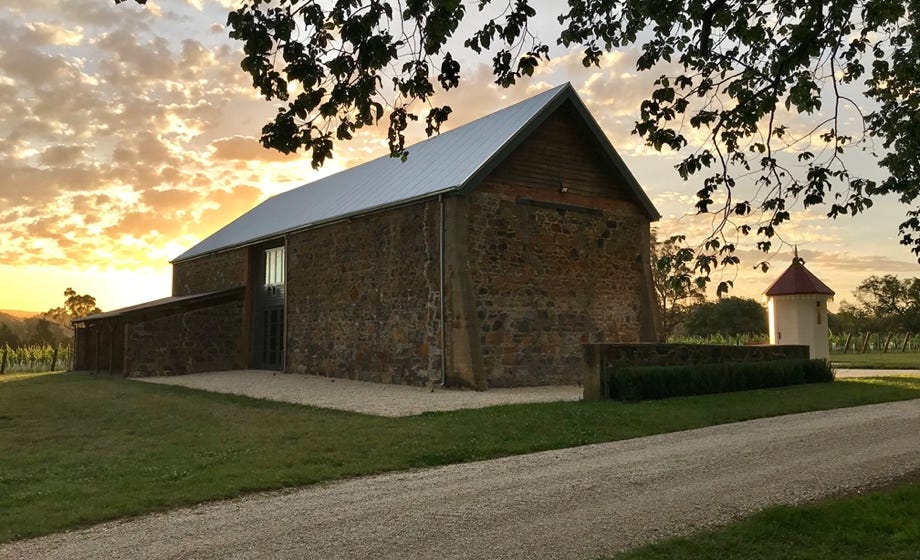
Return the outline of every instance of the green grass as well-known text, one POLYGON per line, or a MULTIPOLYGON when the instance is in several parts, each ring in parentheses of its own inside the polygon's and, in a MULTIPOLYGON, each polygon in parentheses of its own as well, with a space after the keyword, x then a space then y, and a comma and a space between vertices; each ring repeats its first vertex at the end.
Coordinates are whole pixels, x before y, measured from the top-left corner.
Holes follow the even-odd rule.
POLYGON ((397 418, 376 417, 116 379, 67 374, 34 376, 0 384, 0 540, 8 540, 260 490, 303 485, 366 474, 476 460, 635 437, 774 415, 920 397, 920 378, 895 377, 844 381, 728 394, 700 396, 626 404, 609 401, 515 405, 397 418))
POLYGON ((830 499, 804 506, 779 506, 768 509, 724 528, 666 541, 615 556, 616 560, 648 560, 677 559, 688 560, 721 558, 739 560, 773 558, 793 560, 904 559, 920 559, 920 483, 915 482, 864 494, 830 499))
POLYGON ((886 353, 874 352, 862 354, 858 353, 831 353, 830 360, 835 367, 865 369, 917 369, 920 375, 920 352, 904 352, 890 351, 886 353))

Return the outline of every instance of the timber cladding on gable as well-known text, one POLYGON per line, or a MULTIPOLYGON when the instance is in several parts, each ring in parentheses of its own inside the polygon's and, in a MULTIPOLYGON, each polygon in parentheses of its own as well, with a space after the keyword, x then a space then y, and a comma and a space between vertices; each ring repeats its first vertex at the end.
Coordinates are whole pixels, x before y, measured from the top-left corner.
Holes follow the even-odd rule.
POLYGON ((546 187, 548 193, 566 187, 569 197, 577 196, 632 201, 630 191, 612 164, 608 162, 602 150, 573 107, 563 105, 546 119, 532 134, 489 175, 486 182, 546 187))
POLYGON ((431 201, 369 215, 290 235, 287 244, 287 371, 380 382, 422 385, 440 377, 439 227, 438 202, 431 201))
POLYGON ((240 286, 247 284, 246 273, 246 262, 248 249, 244 247, 211 254, 185 261, 173 263, 173 275, 172 296, 180 296, 212 292, 240 286))

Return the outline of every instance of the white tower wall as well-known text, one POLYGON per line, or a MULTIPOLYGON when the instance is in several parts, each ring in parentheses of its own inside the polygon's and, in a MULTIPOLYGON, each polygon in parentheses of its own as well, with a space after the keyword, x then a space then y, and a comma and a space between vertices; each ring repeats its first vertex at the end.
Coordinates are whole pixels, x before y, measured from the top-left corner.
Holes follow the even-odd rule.
POLYGON ((829 296, 821 294, 796 294, 770 297, 768 301, 770 344, 799 344, 809 346, 811 358, 820 358, 829 359, 829 350, 827 318, 827 304, 829 296))

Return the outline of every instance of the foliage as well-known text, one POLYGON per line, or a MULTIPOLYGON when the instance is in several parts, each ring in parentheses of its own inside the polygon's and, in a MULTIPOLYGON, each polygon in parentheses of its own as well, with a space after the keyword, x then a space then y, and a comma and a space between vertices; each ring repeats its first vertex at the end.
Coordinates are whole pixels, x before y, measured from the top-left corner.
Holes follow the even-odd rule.
POLYGON ((56 346, 48 344, 32 344, 23 346, 0 346, 0 355, 6 352, 6 372, 32 372, 47 371, 52 369, 52 362, 56 360, 54 364, 54 369, 69 369, 71 357, 71 347, 67 344, 56 346))
POLYGON ((663 241, 658 241, 657 232, 653 231, 651 249, 652 279, 656 295, 660 325, 659 336, 666 341, 673 333, 675 328, 684 321, 692 305, 702 303, 704 299, 704 287, 694 281, 694 273, 692 265, 695 255, 692 250, 682 245, 685 240, 685 236, 673 236, 663 241))
POLYGON ((10 325, 4 323, 0 325, 0 347, 7 346, 15 347, 21 345, 21 338, 15 333, 10 325))
POLYGON ((864 379, 768 390, 627 404, 609 401, 549 403, 505 406, 398 418, 377 417, 103 377, 65 374, 4 382, 0 397, 3 420, 0 442, 0 541, 45 534, 68 528, 266 489, 305 485, 352 476, 478 460, 624 439, 776 415, 920 397, 920 378, 864 379))
POLYGON ((766 309, 754 299, 736 297, 720 298, 714 302, 705 302, 691 307, 684 322, 685 333, 692 337, 712 337, 716 335, 736 336, 745 334, 752 335, 766 334, 768 330, 768 318, 766 309))
POLYGON ((668 338, 667 343, 688 344, 712 344, 740 346, 744 345, 765 344, 769 343, 769 337, 767 333, 744 333, 729 335, 721 333, 716 333, 709 336, 697 336, 675 335, 668 338))
MULTIPOLYGON (((703 175, 694 209, 716 216, 714 230, 705 242, 695 269, 706 282, 713 267, 738 264, 734 252, 737 233, 756 235, 758 248, 768 252, 795 208, 819 207, 831 218, 863 212, 879 196, 893 196, 906 206, 907 219, 899 225, 901 241, 920 257, 920 139, 915 132, 920 126, 920 66, 920 25, 914 0, 775 0, 766 4, 735 0, 569 0, 564 7, 556 4, 559 25, 557 45, 582 48, 584 66, 599 66, 603 53, 634 45, 640 47, 637 70, 661 73, 641 107, 634 131, 655 149, 688 150, 676 170, 684 180, 703 175), (869 150, 883 169, 881 180, 849 170, 846 156, 869 150), (861 108, 850 92, 859 90, 868 101, 861 108), (798 119, 810 123, 803 130, 794 126, 798 119)), ((227 17, 231 37, 243 43, 242 69, 251 76, 254 89, 278 106, 276 117, 262 128, 261 144, 287 153, 305 148, 317 168, 332 154, 335 142, 351 140, 354 131, 386 119, 391 154, 406 158, 404 130, 419 117, 413 102, 427 103, 426 133, 435 134, 451 112, 451 107, 429 105, 438 89, 447 91, 461 84, 461 64, 453 40, 469 11, 461 0, 414 0, 403 2, 356 0, 322 3, 315 0, 247 0, 227 17)), ((548 60, 549 48, 529 31, 537 12, 529 0, 478 1, 481 23, 463 42, 464 53, 478 58, 490 55, 495 82, 507 88, 548 60)))
POLYGON ((822 359, 808 360, 779 360, 743 363, 726 362, 722 363, 666 366, 638 366, 619 368, 607 377, 608 397, 625 401, 634 401, 692 395, 732 392, 810 383, 833 381, 834 375, 829 363, 822 359))
POLYGON ((858 304, 843 302, 835 319, 842 330, 853 331, 884 331, 905 330, 911 332, 920 332, 920 278, 901 279, 889 274, 882 276, 870 276, 862 281, 854 292, 858 304))
POLYGON ((618 560, 646 560, 669 559, 697 560, 716 558, 730 558, 736 560, 758 560, 766 558, 782 558, 788 560, 856 560, 865 558, 908 559, 917 557, 917 543, 920 539, 920 486, 916 472, 910 477, 914 482, 898 484, 866 493, 860 490, 851 495, 826 499, 817 503, 794 506, 785 505, 773 507, 730 525, 650 545, 612 557, 618 560))
POLYGON ((92 296, 87 294, 83 295, 78 294, 69 286, 64 292, 65 299, 63 307, 59 307, 53 308, 43 313, 42 317, 50 321, 69 327, 73 319, 81 318, 102 312, 96 305, 96 299, 92 296))

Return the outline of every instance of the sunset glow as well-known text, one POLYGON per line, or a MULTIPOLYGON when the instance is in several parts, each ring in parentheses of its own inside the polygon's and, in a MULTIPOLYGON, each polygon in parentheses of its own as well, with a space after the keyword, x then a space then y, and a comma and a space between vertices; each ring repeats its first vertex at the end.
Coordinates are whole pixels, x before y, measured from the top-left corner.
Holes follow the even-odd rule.
MULTIPOLYGON (((239 66, 240 46, 229 39, 223 25, 231 0, 172 0, 115 6, 111 0, 6 0, 0 10, 0 187, 0 308, 41 311, 61 304, 64 288, 95 295, 100 308, 108 310, 170 295, 170 260, 269 196, 386 153, 385 129, 367 130, 337 149, 336 158, 317 173, 304 155, 287 156, 263 149, 256 140, 264 123, 276 110, 257 95, 239 66)), ((467 60, 462 90, 438 97, 432 104, 449 103, 454 109, 448 129, 570 80, 665 218, 657 225, 664 234, 687 233, 691 239, 704 235, 712 223, 690 214, 696 185, 683 183, 673 169, 679 156, 653 151, 630 133, 640 105, 656 75, 635 73, 636 52, 628 50, 605 55, 601 69, 583 69, 580 52, 558 50, 533 78, 505 91, 493 84, 489 70, 478 61, 467 60)), ((896 224, 902 220, 903 208, 884 200, 862 217, 830 221, 820 212, 798 210, 782 236, 789 245, 771 257, 776 268, 765 276, 751 268, 765 256, 742 245, 743 265, 731 273, 738 295, 758 297, 791 258, 794 243, 812 271, 837 291, 837 302, 848 297, 858 282, 870 274, 919 275, 920 267, 897 239, 896 224)), ((424 138, 423 125, 412 130, 411 141, 424 138)), ((552 13, 554 4, 538 1, 536 9, 552 13)), ((868 159, 856 163, 871 168, 875 163, 868 159)))

